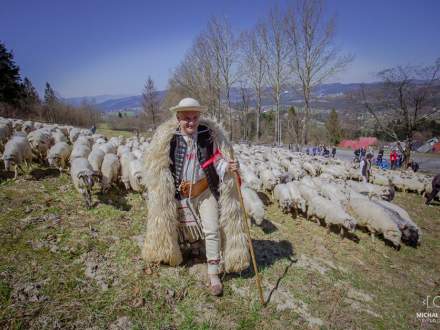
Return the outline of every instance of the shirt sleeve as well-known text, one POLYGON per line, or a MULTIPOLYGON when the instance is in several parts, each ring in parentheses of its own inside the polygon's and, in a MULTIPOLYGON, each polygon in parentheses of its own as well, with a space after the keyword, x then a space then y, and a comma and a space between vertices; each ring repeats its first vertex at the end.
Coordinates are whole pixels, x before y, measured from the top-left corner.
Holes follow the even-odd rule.
POLYGON ((223 182, 224 176, 226 172, 228 164, 228 162, 224 159, 219 157, 214 163, 214 166, 219 177, 221 182, 223 182))
MULTIPOLYGON (((226 172, 228 166, 228 162, 224 157, 223 155, 219 157, 214 161, 214 166, 219 177, 221 182, 223 182, 224 176, 226 172)), ((216 143, 214 141, 214 150, 217 150, 218 147, 216 143)))

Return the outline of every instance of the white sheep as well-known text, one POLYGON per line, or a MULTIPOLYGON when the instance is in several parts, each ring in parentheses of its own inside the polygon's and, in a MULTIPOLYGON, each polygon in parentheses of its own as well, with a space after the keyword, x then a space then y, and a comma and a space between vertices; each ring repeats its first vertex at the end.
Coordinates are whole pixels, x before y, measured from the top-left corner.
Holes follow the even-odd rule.
POLYGON ((400 247, 402 234, 397 225, 390 217, 390 216, 382 206, 364 197, 360 198, 359 197, 349 198, 348 204, 350 212, 357 220, 358 225, 367 228, 372 235, 373 240, 376 233, 383 234, 384 238, 390 241, 394 246, 398 248, 400 247))
POLYGON ((106 143, 99 145, 99 148, 105 152, 107 154, 111 153, 116 155, 117 149, 112 143, 106 142, 108 143, 106 143))
POLYGON ((143 153, 140 149, 134 148, 133 148, 132 152, 137 159, 143 159, 143 153))
POLYGON ((5 170, 9 171, 13 165, 14 167, 14 178, 18 178, 18 168, 22 169, 21 168, 21 164, 24 162, 27 166, 32 160, 32 151, 28 141, 25 136, 15 135, 6 143, 2 158, 4 162, 5 170))
POLYGON ((46 160, 48 151, 53 144, 53 139, 49 131, 42 129, 37 129, 37 130, 30 132, 27 136, 28 141, 31 147, 33 153, 37 156, 39 160, 46 160))
POLYGON ((34 130, 34 123, 31 121, 25 121, 22 126, 22 132, 26 133, 24 134, 29 134, 30 132, 34 130))
POLYGON ((56 144, 59 142, 68 142, 68 139, 66 135, 59 129, 55 129, 55 130, 51 132, 51 135, 55 145, 56 144))
POLYGON ((259 171, 259 176, 262 182, 262 184, 263 188, 267 190, 272 191, 277 183, 278 183, 277 180, 270 169, 264 168, 260 168, 259 171))
POLYGON ((250 188, 245 186, 241 186, 241 190, 243 199, 243 203, 247 214, 254 220, 257 225, 261 225, 264 219, 264 214, 265 212, 263 203, 256 192, 250 188))
POLYGON ((301 210, 304 214, 306 211, 306 203, 304 199, 302 197, 296 182, 291 181, 293 182, 288 182, 286 185, 289 191, 290 197, 292 199, 294 208, 301 210))
POLYGON ((119 147, 118 145, 117 152, 117 156, 120 157, 122 156, 122 154, 126 153, 131 151, 130 147, 126 145, 120 145, 119 147))
POLYGON ((343 233, 343 228, 349 232, 354 232, 357 223, 355 219, 351 216, 339 205, 323 197, 316 195, 310 200, 308 202, 307 217, 315 217, 326 222, 325 223, 329 229, 330 225, 335 225, 341 228, 341 236, 343 233))
POLYGON ((71 143, 75 143, 75 142, 80 135, 81 134, 81 130, 78 128, 71 128, 69 132, 69 139, 71 143))
POLYGON ((77 144, 81 144, 86 146, 90 148, 92 148, 93 144, 93 139, 89 136, 82 135, 80 134, 77 138, 74 144, 77 145, 77 144))
POLYGON ((385 200, 389 201, 393 200, 395 194, 393 185, 387 186, 378 186, 373 184, 367 183, 363 183, 351 181, 347 181, 347 186, 357 192, 363 195, 370 197, 378 197, 385 200))
POLYGON ((120 156, 121 174, 121 180, 127 190, 129 190, 131 186, 130 185, 130 162, 135 159, 135 156, 130 152, 125 152, 120 156))
POLYGON ((58 142, 48 150, 47 159, 50 166, 58 168, 60 172, 65 168, 71 152, 72 151, 72 147, 65 142, 58 142))
POLYGON ((93 170, 100 175, 101 173, 101 168, 102 164, 105 154, 101 149, 97 148, 98 149, 93 149, 88 156, 88 160, 91 165, 93 170))
POLYGON ((94 184, 94 180, 97 175, 93 170, 90 164, 86 158, 80 158, 74 158, 71 162, 71 167, 70 171, 73 184, 77 190, 83 197, 88 208, 92 207, 92 188, 94 184))
POLYGON ((130 172, 129 170, 129 175, 130 185, 133 190, 137 192, 143 192, 145 189, 146 183, 145 181, 146 175, 144 167, 142 161, 138 159, 132 159, 129 164, 130 172))
POLYGON ((253 189, 259 191, 262 187, 262 182, 249 166, 241 165, 240 168, 240 175, 242 179, 244 185, 245 185, 253 189))
POLYGON ((379 204, 390 214, 392 219, 397 225, 399 229, 402 233, 402 241, 411 246, 415 246, 420 245, 421 239, 421 232, 419 228, 412 220, 407 211, 399 206, 389 202, 382 200, 374 200, 374 202, 379 204))
POLYGON ((91 150, 87 145, 81 144, 76 144, 76 142, 73 146, 73 148, 70 157, 70 161, 71 161, 76 158, 85 158, 87 159, 91 151, 91 150))
POLYGON ((302 165, 302 167, 308 174, 312 176, 316 176, 319 175, 320 171, 320 168, 318 164, 309 162, 304 162, 302 165))
POLYGON ((9 138, 12 133, 10 128, 8 124, 3 122, 1 123, 0 124, 0 152, 3 152, 5 144, 6 144, 9 138))
POLYGON ((274 198, 278 203, 283 212, 291 212, 293 208, 293 202, 290 195, 289 189, 286 184, 277 184, 274 189, 273 192, 273 196, 274 198))
POLYGON ((101 167, 101 172, 102 176, 101 181, 101 189, 103 193, 109 190, 112 184, 117 182, 120 168, 120 163, 118 158, 115 154, 111 153, 107 153, 104 157, 101 167))

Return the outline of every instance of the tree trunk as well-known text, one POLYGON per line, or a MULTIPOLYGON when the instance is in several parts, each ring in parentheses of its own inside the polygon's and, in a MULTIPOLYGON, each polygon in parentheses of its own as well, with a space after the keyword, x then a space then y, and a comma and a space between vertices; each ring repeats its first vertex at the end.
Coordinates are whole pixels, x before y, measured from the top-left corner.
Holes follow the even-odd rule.
POLYGON ((403 154, 404 156, 404 167, 405 169, 408 168, 408 165, 410 161, 411 155, 412 137, 409 137, 407 141, 406 147, 403 154))
POLYGON ((257 110, 256 127, 256 142, 259 143, 260 133, 260 121, 261 103, 261 97, 260 92, 257 92, 257 110))
POLYGON ((308 88, 304 88, 303 87, 304 91, 305 111, 304 116, 302 136, 302 143, 303 145, 307 145, 308 141, 308 129, 310 110, 310 106, 309 102, 310 98, 310 94, 308 88))

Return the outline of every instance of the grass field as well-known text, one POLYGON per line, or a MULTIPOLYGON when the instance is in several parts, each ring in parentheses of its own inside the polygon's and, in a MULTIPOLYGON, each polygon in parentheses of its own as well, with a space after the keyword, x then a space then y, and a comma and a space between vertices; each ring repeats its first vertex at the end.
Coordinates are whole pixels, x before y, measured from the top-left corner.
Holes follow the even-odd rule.
POLYGON ((58 175, 57 171, 35 167, 16 181, 2 178, 0 182, 0 310, 0 329, 50 329, 54 328, 133 329, 336 329, 438 329, 439 324, 420 323, 415 313, 427 311, 423 301, 426 297, 440 295, 440 205, 425 207, 422 197, 414 194, 398 193, 395 202, 406 208, 423 232, 422 245, 416 249, 404 246, 398 251, 384 244, 382 240, 372 241, 366 233, 358 233, 359 242, 341 238, 315 223, 283 214, 274 204, 267 206, 267 217, 262 226, 251 228, 267 301, 267 307, 259 306, 254 274, 250 271, 224 277, 225 291, 223 298, 215 298, 209 295, 204 284, 206 277, 204 264, 191 262, 176 268, 146 265, 139 256, 147 209, 140 195, 113 190, 107 196, 94 195, 95 207, 88 211, 66 174, 58 175))
POLYGON ((122 136, 127 138, 132 136, 134 135, 132 132, 120 130, 112 130, 108 125, 108 123, 100 123, 97 129, 96 133, 101 134, 109 138, 114 137, 122 136))

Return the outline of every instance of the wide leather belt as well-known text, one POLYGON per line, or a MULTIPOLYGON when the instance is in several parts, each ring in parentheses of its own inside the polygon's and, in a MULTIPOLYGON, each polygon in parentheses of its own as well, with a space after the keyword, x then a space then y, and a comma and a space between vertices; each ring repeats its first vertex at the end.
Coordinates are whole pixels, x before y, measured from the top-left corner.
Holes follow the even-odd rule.
MULTIPOLYGON (((208 181, 206 177, 202 179, 193 184, 192 183, 191 194, 191 198, 197 197, 198 196, 205 191, 208 187, 208 181)), ((181 196, 185 198, 189 198, 191 183, 190 181, 182 181, 179 187, 179 191, 181 196)))

